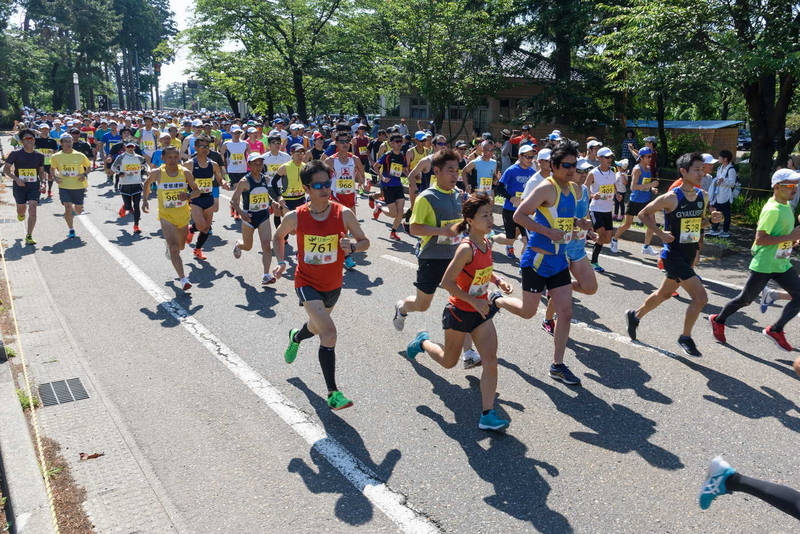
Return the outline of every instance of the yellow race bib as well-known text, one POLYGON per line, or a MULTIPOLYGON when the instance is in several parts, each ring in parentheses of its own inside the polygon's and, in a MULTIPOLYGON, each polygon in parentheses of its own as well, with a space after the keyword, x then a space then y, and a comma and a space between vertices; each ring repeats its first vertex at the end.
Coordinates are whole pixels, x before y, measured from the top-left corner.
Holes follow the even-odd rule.
POLYGON ((679 243, 699 243, 702 220, 701 218, 682 218, 681 222, 679 239, 679 243))
POLYGON ((264 192, 264 193, 253 194, 251 193, 249 197, 249 206, 248 210, 252 212, 261 211, 266 209, 270 206, 270 201, 268 193, 264 192))
POLYGON ((231 163, 235 165, 240 165, 244 163, 244 154, 238 153, 232 153, 230 154, 231 158, 231 163))
POLYGON ((367 156, 368 154, 368 147, 366 146, 360 146, 359 149, 359 155, 362 156, 367 156))
POLYGON ((489 266, 476 271, 469 289, 469 294, 474 297, 478 297, 487 293, 488 293, 488 287, 492 277, 493 270, 493 266, 489 266))
POLYGON ((489 191, 492 189, 493 185, 493 178, 491 177, 480 177, 479 180, 479 189, 483 190, 484 191, 489 191))
MULTIPOLYGON (((454 237, 442 236, 437 236, 437 244, 444 245, 458 245, 462 240, 462 236, 463 235, 459 234, 454 237)), ((445 220, 440 222, 440 227, 449 227, 461 222, 463 219, 454 219, 452 220, 445 220)))
POLYGON ((605 185, 601 185, 599 189, 600 194, 602 199, 607 200, 612 198, 615 191, 615 184, 607 184, 605 185))
POLYGON ((566 244, 571 241, 574 224, 574 217, 560 217, 555 219, 553 228, 564 231, 564 236, 562 240, 558 241, 554 241, 554 244, 566 244))
POLYGON ((342 194, 351 194, 355 192, 355 181, 351 178, 339 178, 336 182, 337 193, 342 194))
POLYGON ((321 265, 334 263, 338 257, 338 249, 339 235, 318 236, 312 235, 304 235, 304 262, 310 265, 321 265))
POLYGON ((391 163, 390 167, 389 174, 394 177, 401 177, 403 172, 403 167, 401 164, 397 163, 391 163))
POLYGON ((141 164, 125 164, 123 167, 123 172, 128 176, 133 176, 137 174, 141 173, 141 164))
POLYGON ((194 180, 199 189, 203 193, 211 193, 213 189, 213 178, 200 178, 194 180))
POLYGON ((18 176, 22 181, 32 183, 38 181, 37 170, 35 169, 18 169, 17 172, 18 176))
POLYGON ((786 241, 778 244, 775 256, 776 259, 785 259, 790 258, 793 248, 793 241, 786 241))
POLYGON ((75 177, 79 174, 77 165, 62 165, 59 172, 62 177, 67 177, 71 178, 75 177))

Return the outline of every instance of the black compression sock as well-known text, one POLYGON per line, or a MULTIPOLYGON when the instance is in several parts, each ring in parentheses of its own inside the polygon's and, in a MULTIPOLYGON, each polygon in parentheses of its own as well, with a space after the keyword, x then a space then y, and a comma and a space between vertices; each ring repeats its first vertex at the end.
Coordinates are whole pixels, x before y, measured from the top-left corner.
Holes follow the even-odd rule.
POLYGON ((599 256, 602 250, 603 246, 603 245, 599 243, 595 243, 594 247, 592 252, 591 263, 597 263, 599 259, 599 256))
POLYGON ((318 353, 319 362, 321 367, 328 391, 335 391, 338 389, 335 381, 335 347, 326 347, 320 346, 318 353))
POLYGON ((483 412, 482 410, 482 415, 486 415, 488 414, 490 410, 484 410, 483 412))
POLYGON ((279 226, 281 222, 281 217, 275 216, 273 216, 273 221, 276 228, 276 230, 279 226))
POLYGON ((198 237, 195 249, 202 249, 203 246, 207 240, 209 236, 209 234, 204 232, 201 232, 199 237, 198 237))
POLYGON ((294 335, 293 342, 299 343, 314 336, 314 335, 308 328, 308 324, 304 323, 300 330, 294 335))

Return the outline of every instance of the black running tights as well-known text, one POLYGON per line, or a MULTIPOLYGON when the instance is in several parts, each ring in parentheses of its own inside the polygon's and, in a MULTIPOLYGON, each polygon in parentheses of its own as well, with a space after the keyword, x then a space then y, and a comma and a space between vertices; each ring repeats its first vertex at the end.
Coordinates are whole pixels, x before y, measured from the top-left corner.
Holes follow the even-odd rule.
POLYGON ((716 320, 724 324, 728 317, 740 309, 751 304, 771 279, 775 281, 782 289, 789 293, 792 298, 784 308, 779 319, 772 327, 772 331, 782 332, 786 324, 800 312, 800 278, 793 267, 783 273, 759 273, 752 270, 740 294, 725 305, 716 320))
POLYGON ((138 226, 140 219, 141 213, 140 208, 142 193, 136 193, 132 195, 124 194, 123 193, 122 197, 125 209, 133 212, 134 221, 134 225, 138 226))
POLYGON ((749 494, 762 500, 797 519, 800 519, 800 492, 790 487, 756 479, 737 473, 733 473, 725 482, 726 489, 732 492, 741 492, 749 494))

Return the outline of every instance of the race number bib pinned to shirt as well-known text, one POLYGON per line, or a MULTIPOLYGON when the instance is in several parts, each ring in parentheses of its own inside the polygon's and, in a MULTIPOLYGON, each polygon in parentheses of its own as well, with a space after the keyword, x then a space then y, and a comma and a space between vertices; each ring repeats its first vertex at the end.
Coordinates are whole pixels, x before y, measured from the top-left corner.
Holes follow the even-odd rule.
POLYGON ((391 163, 389 171, 389 174, 393 177, 398 177, 398 178, 402 176, 403 168, 403 166, 399 163, 391 163))
POLYGON ((581 241, 585 240, 587 236, 588 230, 581 228, 575 225, 573 231, 572 235, 572 239, 579 241, 581 241))
POLYGON ((615 192, 615 184, 608 184, 606 185, 601 185, 599 189, 600 197, 603 200, 608 200, 612 199, 613 195, 615 192))
POLYGON ((32 183, 38 181, 37 170, 35 169, 18 169, 18 177, 24 182, 32 183))
POLYGON ((701 222, 701 218, 682 218, 680 230, 679 243, 696 243, 700 241, 701 222))
POLYGON ((180 208, 186 205, 187 201, 179 198, 180 193, 186 192, 186 184, 183 182, 169 182, 165 183, 161 183, 159 186, 163 191, 163 208, 180 208))
POLYGON ((786 259, 790 258, 793 248, 793 241, 786 241, 778 244, 775 255, 775 259, 786 259))
POLYGON ((212 193, 213 187, 213 178, 195 178, 195 182, 201 192, 205 194, 212 193))
POLYGON ((304 235, 304 263, 311 265, 321 265, 334 263, 338 257, 338 249, 339 235, 318 236, 312 235, 304 235))
POLYGON ((281 165, 282 164, 278 164, 272 163, 274 164, 267 164, 267 173, 268 177, 272 178, 280 167, 281 165))
POLYGON ((488 287, 492 277, 493 269, 491 265, 481 269, 476 270, 471 284, 469 290, 469 295, 475 297, 479 297, 488 293, 488 287))
POLYGON ((342 195, 351 194, 355 192, 355 184, 354 179, 350 178, 339 178, 336 182, 337 193, 342 195))
POLYGON ((647 185, 651 183, 652 181, 652 177, 643 177, 642 179, 642 183, 643 185, 647 185))
POLYGON ((63 165, 60 170, 60 176, 65 177, 73 178, 78 176, 78 167, 74 165, 63 165))
POLYGON ((126 176, 134 176, 141 173, 141 164, 125 164, 123 167, 123 171, 126 176))
MULTIPOLYGON (((445 236, 437 236, 437 244, 444 245, 457 245, 461 243, 462 239, 462 235, 460 233, 453 237, 445 236)), ((440 227, 450 227, 462 221, 462 219, 455 219, 453 220, 446 220, 440 222, 440 227)))
POLYGON ((230 154, 231 162, 234 165, 239 166, 244 164, 244 154, 242 153, 232 153, 230 154))
POLYGON ((483 191, 489 191, 492 189, 493 185, 493 181, 492 177, 480 177, 479 180, 479 189, 483 191))
POLYGON ((151 139, 144 139, 142 142, 142 148, 145 150, 155 150, 155 141, 151 139))
POLYGON ((560 217, 555 219, 553 228, 555 229, 562 230, 564 233, 562 240, 552 242, 555 244, 567 244, 571 241, 572 237, 573 230, 574 224, 574 218, 570 217, 560 217))
POLYGON ((249 206, 248 211, 255 212, 265 210, 269 208, 270 203, 269 196, 267 192, 261 193, 251 193, 249 197, 249 206))
POLYGON ((367 156, 368 154, 368 147, 366 146, 360 146, 359 148, 359 152, 358 152, 360 156, 367 156))

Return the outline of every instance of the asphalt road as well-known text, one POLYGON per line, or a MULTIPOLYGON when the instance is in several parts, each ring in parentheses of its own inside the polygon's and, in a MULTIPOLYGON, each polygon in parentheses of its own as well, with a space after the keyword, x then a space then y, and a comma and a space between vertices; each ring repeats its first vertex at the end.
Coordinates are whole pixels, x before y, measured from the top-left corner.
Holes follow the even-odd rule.
MULTIPOLYGON (((153 214, 143 216, 141 237, 132 235, 132 219, 116 217, 121 201, 99 172, 92 174, 86 213, 75 226, 80 239, 68 240, 58 200, 42 203, 34 248, 23 246, 24 225, 15 221, 8 187, 1 195, 2 237, 17 306, 34 318, 35 278, 52 293, 52 304, 80 350, 82 362, 96 382, 155 481, 179 532, 418 531, 425 526, 447 532, 769 532, 796 532, 796 521, 744 494, 719 498, 706 513, 698 509, 695 499, 709 459, 720 453, 744 474, 798 486, 797 434, 800 430, 798 381, 789 364, 798 355, 784 353, 758 332, 779 315, 776 307, 761 316, 756 303, 729 321, 728 347, 714 342, 705 318, 733 296, 746 275, 747 257, 703 262, 701 270, 710 299, 693 335, 704 356, 685 357, 677 344, 687 300, 673 298, 642 321, 637 344, 626 339, 623 312, 638 305, 663 279, 652 258, 639 255, 640 245, 623 242, 620 254, 600 260, 605 267, 596 296, 575 298, 575 319, 565 361, 583 380, 583 387, 568 387, 547 377, 553 341, 540 327, 541 316, 527 322, 504 312, 497 315, 500 364, 498 410, 513 421, 505 434, 478 430, 480 370, 445 370, 423 355, 411 363, 401 353, 416 331, 427 328, 434 339, 442 339, 440 316, 446 297, 441 291, 428 312, 410 316, 402 333, 392 327, 393 302, 412 292, 415 275, 412 237, 392 243, 384 220, 374 222, 363 199, 358 210, 372 247, 345 276, 345 286, 336 310, 338 383, 355 407, 335 413, 324 407, 324 385, 316 356, 317 340, 304 341, 294 365, 283 363, 287 332, 305 321, 289 278, 262 290, 260 258, 252 250, 236 261, 231 252, 240 227, 222 207, 205 250, 209 261, 195 261, 187 248, 183 256, 194 287, 189 296, 179 289, 153 214), (312 425, 287 424, 283 398, 293 403, 312 425), (335 441, 309 445, 320 428, 335 441), (274 393, 264 393, 260 380, 275 386, 274 393), (385 485, 376 497, 373 475, 385 485), (352 485, 368 480, 364 493, 352 485), (158 304, 159 291, 166 294, 167 304, 158 304), (258 374, 248 383, 247 367, 258 374), (190 321, 175 319, 185 311, 190 321)), ((495 246, 496 267, 520 292, 517 268, 495 246)), ((34 343, 40 331, 33 320, 20 325, 23 343, 34 343)), ((792 322, 787 332, 790 342, 800 343, 792 322)), ((42 362, 59 354, 36 354, 42 362)))

